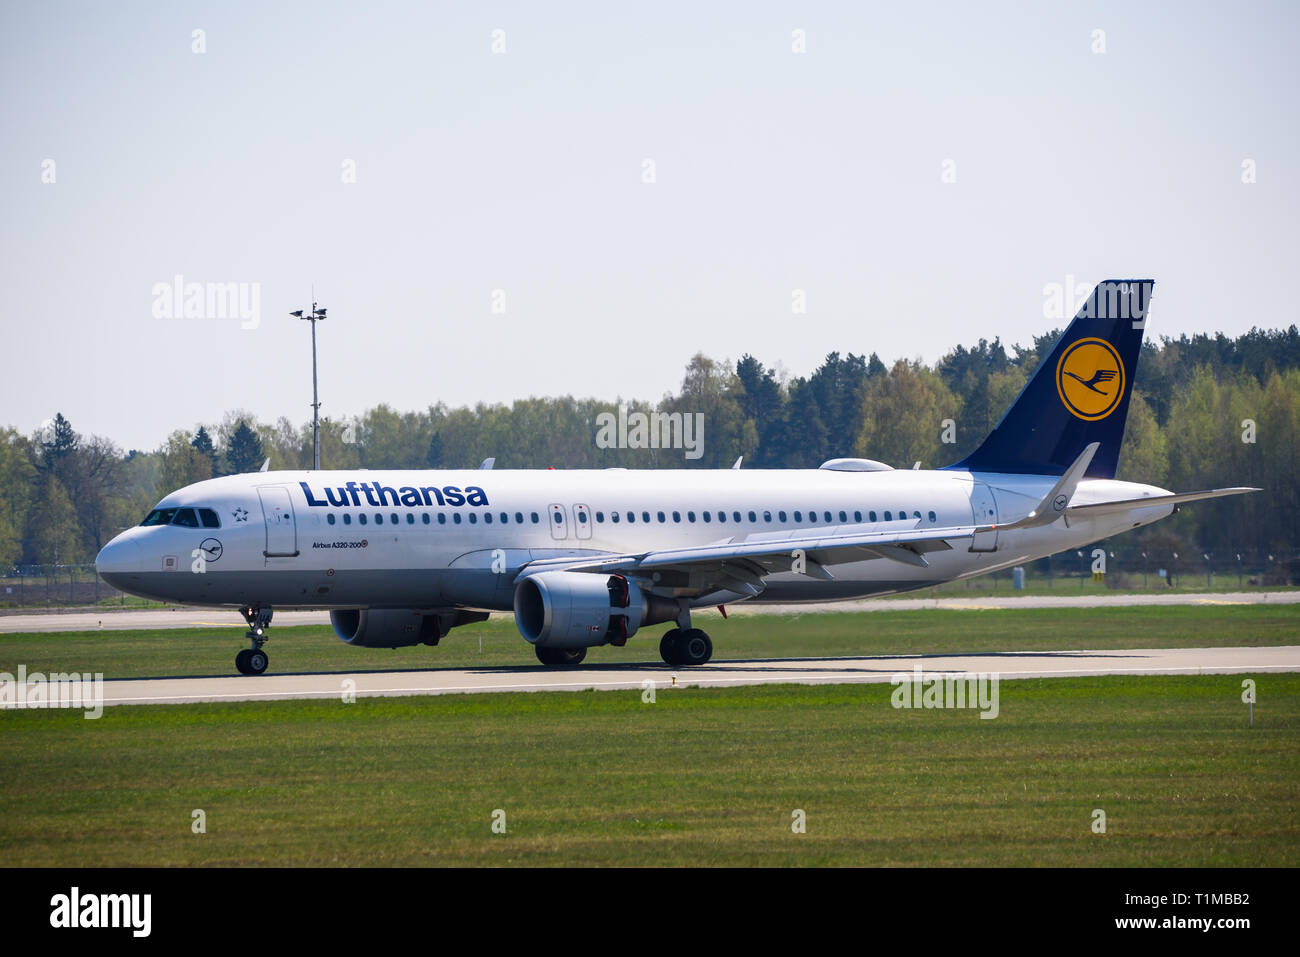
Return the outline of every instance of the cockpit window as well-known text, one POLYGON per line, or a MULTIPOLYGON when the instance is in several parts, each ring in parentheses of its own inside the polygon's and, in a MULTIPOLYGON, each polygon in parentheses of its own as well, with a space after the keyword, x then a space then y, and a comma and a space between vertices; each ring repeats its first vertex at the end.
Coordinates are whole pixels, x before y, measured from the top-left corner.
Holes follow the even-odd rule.
POLYGON ((173 525, 190 528, 220 528, 220 520, 216 512, 211 508, 173 507, 169 508, 157 508, 151 511, 140 524, 144 526, 152 526, 173 525))

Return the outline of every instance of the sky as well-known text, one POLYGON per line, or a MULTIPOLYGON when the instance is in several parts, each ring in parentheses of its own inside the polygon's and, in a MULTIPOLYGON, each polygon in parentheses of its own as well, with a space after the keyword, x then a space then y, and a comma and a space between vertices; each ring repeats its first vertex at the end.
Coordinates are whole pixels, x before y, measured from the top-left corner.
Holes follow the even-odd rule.
POLYGON ((1010 345, 1062 326, 1045 291, 1113 278, 1155 278, 1149 337, 1287 327, 1298 320, 1294 287, 1300 251, 1300 7, 1292 3, 853 4, 849 3, 7 3, 0 6, 0 423, 30 434, 61 411, 78 431, 144 450, 239 407, 265 420, 311 421, 310 326, 288 315, 318 300, 330 317, 317 327, 322 416, 350 417, 383 402, 400 411, 558 395, 654 399, 677 389, 695 352, 733 361, 748 353, 793 375, 809 375, 831 351, 936 360, 954 346, 997 337, 1010 345), (242 315, 220 315, 224 283, 244 298, 242 315))

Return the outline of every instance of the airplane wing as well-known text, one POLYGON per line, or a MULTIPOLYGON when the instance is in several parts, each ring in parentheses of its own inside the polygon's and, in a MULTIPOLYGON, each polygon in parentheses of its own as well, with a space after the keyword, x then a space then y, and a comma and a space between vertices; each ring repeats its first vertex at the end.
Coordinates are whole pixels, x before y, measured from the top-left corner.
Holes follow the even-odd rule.
POLYGON ((950 549, 949 540, 969 538, 983 527, 920 528, 889 531, 845 531, 819 534, 803 533, 762 540, 734 540, 707 545, 634 554, 540 560, 523 566, 521 576, 549 569, 604 574, 619 574, 656 583, 666 587, 698 590, 701 594, 718 590, 733 590, 753 596, 762 592, 764 576, 798 569, 813 578, 831 580, 835 577, 826 567, 841 563, 883 558, 926 568, 925 552, 950 549))

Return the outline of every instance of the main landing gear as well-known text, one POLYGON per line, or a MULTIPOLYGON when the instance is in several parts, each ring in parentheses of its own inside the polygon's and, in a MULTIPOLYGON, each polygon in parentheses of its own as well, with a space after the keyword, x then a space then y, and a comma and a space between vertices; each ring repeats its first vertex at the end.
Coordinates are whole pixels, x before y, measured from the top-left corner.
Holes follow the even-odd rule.
POLYGON ((580 648, 572 649, 535 646, 536 655, 542 664, 550 666, 576 666, 584 660, 587 652, 587 648, 580 648))
POLYGON ((660 641, 660 654, 664 661, 671 666, 696 666, 705 664, 711 659, 713 648, 710 637, 702 630, 690 627, 690 608, 683 603, 679 607, 677 621, 678 627, 666 632, 660 641))
POLYGON ((261 675, 266 671, 269 664, 269 658, 262 648, 268 639, 265 633, 270 624, 273 612, 271 606, 259 606, 254 608, 243 608, 239 610, 249 626, 245 636, 250 640, 251 647, 238 652, 235 662, 237 670, 244 675, 261 675))

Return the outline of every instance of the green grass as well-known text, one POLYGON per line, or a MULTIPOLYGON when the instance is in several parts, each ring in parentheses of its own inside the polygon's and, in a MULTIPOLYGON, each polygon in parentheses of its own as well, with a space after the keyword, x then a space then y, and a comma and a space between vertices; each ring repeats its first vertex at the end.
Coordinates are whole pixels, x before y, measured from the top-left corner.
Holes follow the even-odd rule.
MULTIPOLYGON (((1300 639, 1300 605, 1202 605, 1089 609, 944 610, 790 615, 738 615, 725 622, 715 613, 698 615, 697 622, 713 636, 716 659, 915 654, 1012 651, 1294 644, 1300 639)), ((38 671, 103 672, 107 678, 185 675, 233 674, 234 653, 245 645, 240 624, 232 627, 149 631, 106 631, 0 635, 0 671, 15 673, 19 663, 38 671)), ((346 646, 325 626, 273 627, 267 648, 273 672, 365 670, 537 665, 532 648, 520 637, 510 617, 456 629, 436 648, 368 649, 346 646)), ((603 647, 590 650, 588 664, 658 661, 658 641, 668 624, 638 632, 624 648, 603 647)))
POLYGON ((642 703, 640 692, 553 693, 111 708, 96 722, 67 711, 0 712, 0 853, 8 865, 757 865, 1294 866, 1300 862, 1300 675, 1261 675, 1253 729, 1247 727, 1239 676, 1085 678, 1002 682, 999 718, 982 721, 974 711, 908 711, 891 708, 889 685, 660 690, 656 704, 642 703), (191 811, 206 811, 207 834, 191 834, 191 811), (791 833, 793 810, 807 812, 807 834, 791 833), (1092 833, 1093 809, 1107 813, 1107 834, 1092 833), (505 811, 507 834, 491 833, 493 810, 505 811))

